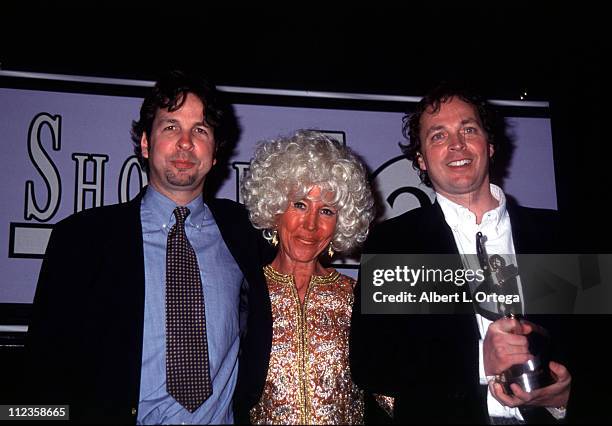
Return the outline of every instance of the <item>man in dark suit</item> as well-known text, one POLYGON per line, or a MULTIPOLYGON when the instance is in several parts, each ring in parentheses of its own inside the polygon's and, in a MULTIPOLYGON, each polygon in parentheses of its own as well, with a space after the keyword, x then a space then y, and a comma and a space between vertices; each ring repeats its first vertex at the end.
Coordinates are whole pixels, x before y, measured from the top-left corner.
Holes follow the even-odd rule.
MULTIPOLYGON (((205 181, 228 134, 227 110, 223 108, 215 88, 197 76, 174 71, 163 76, 143 103, 139 121, 134 122, 132 132, 136 152, 148 172, 149 184, 135 199, 127 203, 83 211, 57 223, 51 236, 39 278, 27 343, 28 402, 42 404, 69 404, 71 420, 88 423, 233 423, 232 405, 237 382, 242 399, 258 392, 249 388, 251 384, 265 381, 256 374, 265 374, 271 339, 271 319, 265 307, 269 301, 261 267, 269 259, 263 259, 259 239, 241 206, 229 200, 203 200, 203 190, 205 181), (193 404, 168 384, 170 371, 182 368, 170 363, 170 357, 196 356, 210 391, 193 404), (203 300, 197 309, 181 310, 187 302, 181 298, 179 306, 173 306, 168 296, 172 261, 186 262, 187 250, 196 254, 189 262, 196 274, 190 276, 203 300), (174 320, 181 324, 196 323, 205 338, 195 338, 199 346, 186 355, 169 348, 185 338, 183 334, 171 343, 169 330, 174 320), (176 235, 180 216, 188 246, 193 247, 170 255, 171 234, 176 235)), ((203 379, 190 382, 199 388, 203 379)))
MULTIPOLYGON (((361 310, 361 293, 364 289, 357 285, 351 330, 351 369, 355 382, 366 390, 395 396, 394 422, 467 423, 509 423, 543 419, 553 421, 565 417, 572 378, 564 364, 552 361, 549 366, 555 383, 528 393, 512 384, 513 395, 507 394, 494 378, 512 365, 523 363, 531 358, 526 334, 529 330, 515 319, 489 320, 471 310, 469 315, 364 315, 361 310)), ((404 131, 410 141, 403 151, 420 172, 421 180, 436 190, 436 203, 413 210, 383 223, 374 229, 364 248, 364 253, 396 253, 455 254, 460 267, 463 255, 476 254, 476 232, 487 235, 489 254, 549 253, 556 246, 559 233, 557 216, 553 212, 520 207, 508 200, 500 188, 489 182, 489 162, 497 147, 488 105, 476 96, 453 88, 441 87, 421 100, 415 112, 405 123, 404 131)))

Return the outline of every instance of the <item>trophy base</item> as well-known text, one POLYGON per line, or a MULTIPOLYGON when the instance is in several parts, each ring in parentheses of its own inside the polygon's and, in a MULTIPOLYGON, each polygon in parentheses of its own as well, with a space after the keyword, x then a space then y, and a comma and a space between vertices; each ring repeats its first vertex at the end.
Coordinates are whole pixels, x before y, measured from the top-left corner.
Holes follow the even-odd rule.
POLYGON ((517 374, 516 373, 512 374, 508 371, 501 375, 500 380, 505 392, 509 395, 513 395, 510 385, 514 383, 518 385, 526 392, 530 392, 534 390, 548 386, 555 382, 548 369, 540 369, 536 371, 527 371, 517 374))

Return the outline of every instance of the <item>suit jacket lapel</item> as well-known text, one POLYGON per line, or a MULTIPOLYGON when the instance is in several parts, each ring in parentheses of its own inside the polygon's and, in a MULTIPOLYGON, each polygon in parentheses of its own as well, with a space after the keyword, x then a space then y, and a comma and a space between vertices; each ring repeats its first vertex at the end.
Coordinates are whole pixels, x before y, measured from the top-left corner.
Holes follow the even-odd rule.
POLYGON ((244 235, 241 235, 241 231, 245 230, 238 224, 234 223, 235 219, 228 210, 222 207, 224 206, 215 199, 207 200, 207 204, 211 211, 222 237, 226 244, 230 252, 238 264, 243 273, 246 276, 248 269, 244 263, 244 258, 243 247, 244 245, 239 242, 244 241, 244 235))
MULTIPOLYGON (((434 204, 424 210, 425 216, 421 221, 423 228, 424 235, 422 237, 426 241, 424 253, 446 255, 455 255, 448 266, 458 269, 463 268, 463 264, 451 229, 446 222, 441 208, 437 200, 434 204)), ((471 305, 463 303, 459 303, 454 305, 455 313, 473 313, 473 309, 471 305)), ((458 291, 466 294, 461 296, 462 300, 469 296, 469 291, 467 286, 461 286, 458 291)))
POLYGON ((428 216, 430 220, 422 222, 428 227, 427 232, 431 235, 430 242, 432 248, 431 253, 459 254, 452 231, 446 222, 441 208, 437 200, 429 209, 428 216))
POLYGON ((120 297, 125 300, 121 305, 121 310, 113 314, 114 327, 117 332, 116 344, 125 350, 127 366, 125 371, 130 373, 127 379, 127 386, 129 390, 130 408, 137 408, 139 399, 141 376, 144 316, 145 278, 144 251, 141 219, 140 214, 142 197, 147 189, 144 189, 137 197, 125 204, 125 218, 123 223, 117 225, 118 231, 113 245, 116 252, 112 255, 116 259, 124 259, 116 263, 123 265, 116 272, 124 276, 117 279, 117 283, 121 283, 121 289, 115 289, 116 293, 114 297, 120 297))
POLYGON ((529 224, 522 220, 522 217, 519 206, 515 205, 511 200, 507 200, 507 209, 510 219, 512 236, 516 255, 517 254, 522 253, 525 249, 527 247, 531 246, 530 239, 531 232, 528 231, 529 224))

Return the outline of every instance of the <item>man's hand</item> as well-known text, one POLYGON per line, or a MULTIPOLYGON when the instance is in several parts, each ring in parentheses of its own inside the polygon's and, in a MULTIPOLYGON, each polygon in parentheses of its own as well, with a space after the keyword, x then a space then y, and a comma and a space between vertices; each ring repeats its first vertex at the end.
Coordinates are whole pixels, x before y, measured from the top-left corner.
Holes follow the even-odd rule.
POLYGON ((514 365, 524 363, 534 358, 529 352, 527 336, 533 329, 529 323, 522 323, 516 319, 504 318, 490 324, 486 333, 483 346, 483 358, 485 374, 488 376, 497 375, 514 365))
POLYGON ((490 391, 495 398, 502 404, 509 407, 528 406, 557 407, 566 406, 569 399, 571 384, 571 376, 568 370, 561 364, 550 361, 549 366, 555 382, 549 386, 534 390, 531 392, 525 392, 519 385, 512 383, 511 388, 514 395, 511 396, 505 393, 501 384, 492 380, 489 384, 490 391))

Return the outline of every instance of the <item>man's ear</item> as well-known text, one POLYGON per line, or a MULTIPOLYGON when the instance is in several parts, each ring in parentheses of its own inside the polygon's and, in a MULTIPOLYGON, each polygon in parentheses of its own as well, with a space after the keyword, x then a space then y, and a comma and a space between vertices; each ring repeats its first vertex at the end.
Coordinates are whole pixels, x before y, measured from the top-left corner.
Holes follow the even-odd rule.
POLYGON ((214 139, 214 148, 213 157, 212 166, 215 166, 217 163, 217 156, 219 149, 219 143, 215 137, 214 139))
POLYGON ((424 159, 421 153, 417 153, 417 159, 419 166, 419 167, 422 171, 426 171, 427 169, 424 159))
POLYGON ((492 144, 488 144, 489 150, 489 158, 493 158, 492 157, 494 154, 494 150, 495 152, 494 146, 492 144))
POLYGON ((142 154, 143 157, 148 159, 149 157, 149 145, 147 137, 145 132, 144 131, 141 137, 140 145, 142 154))

